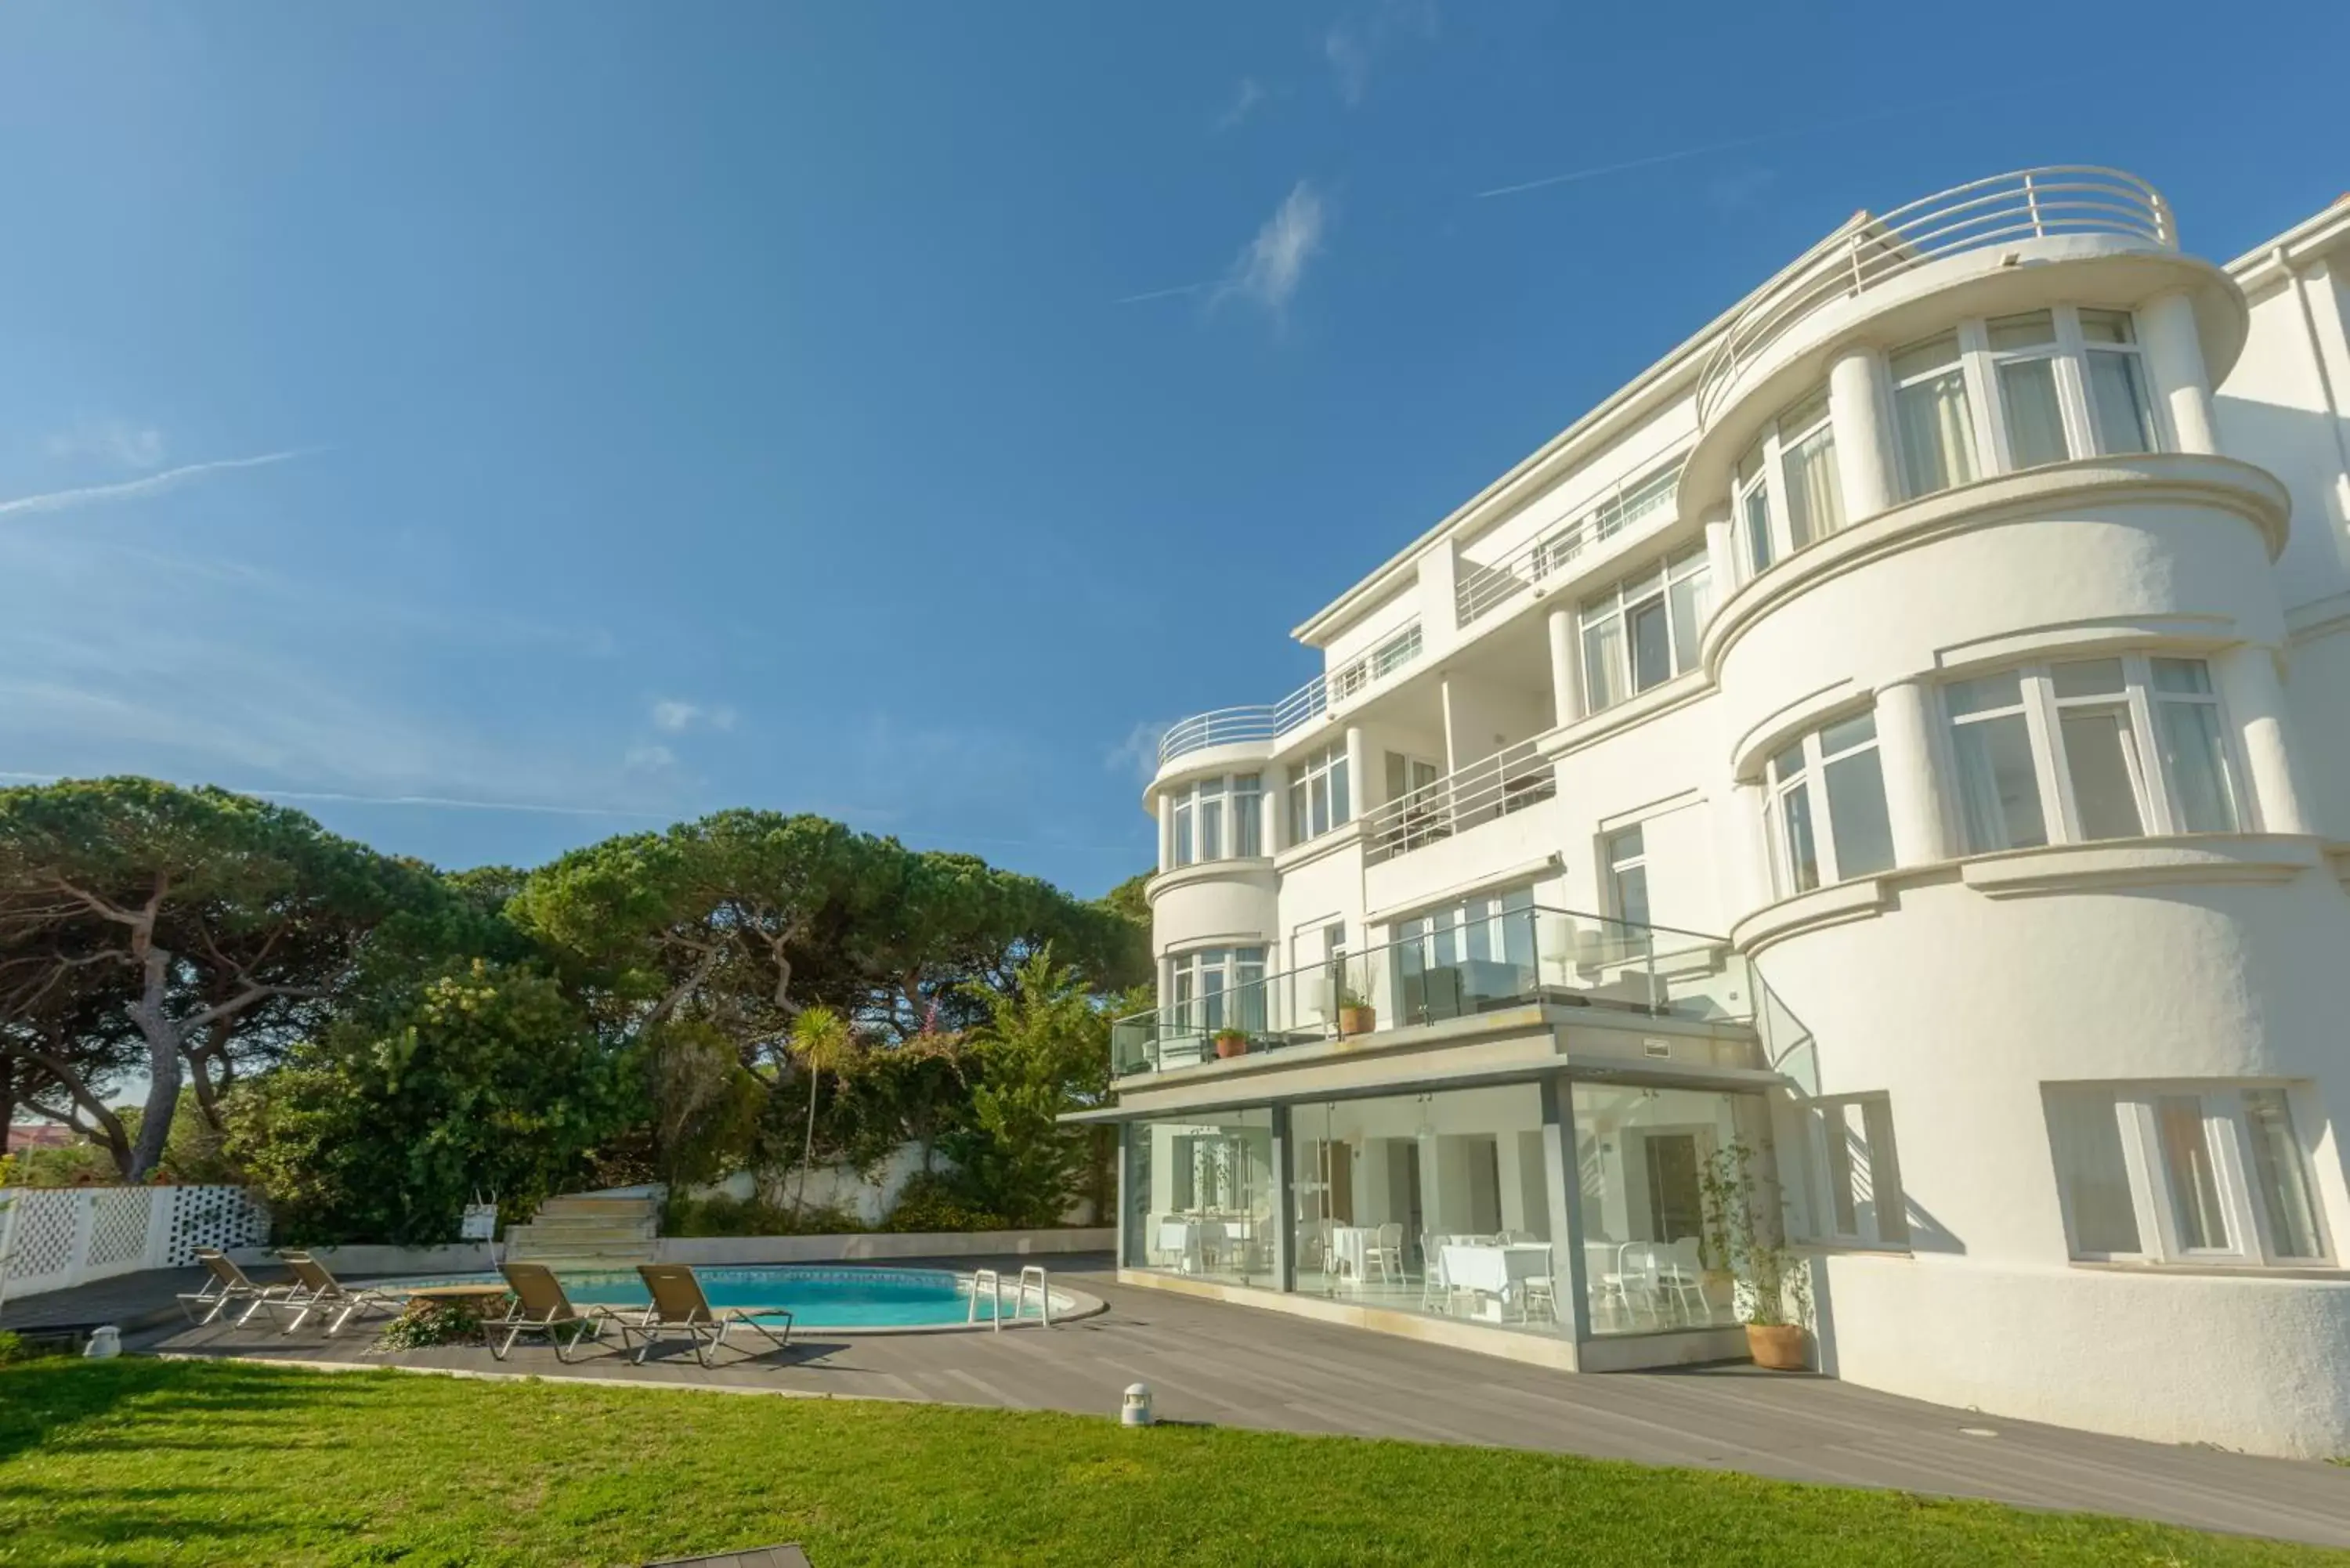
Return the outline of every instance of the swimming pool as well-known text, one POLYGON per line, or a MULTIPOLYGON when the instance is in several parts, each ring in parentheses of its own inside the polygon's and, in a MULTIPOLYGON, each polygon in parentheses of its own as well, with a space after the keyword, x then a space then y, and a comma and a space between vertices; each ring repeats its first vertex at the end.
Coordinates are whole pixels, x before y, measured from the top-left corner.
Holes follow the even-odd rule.
MULTIPOLYGON (((713 1308, 788 1309, 796 1332, 888 1333, 971 1327, 971 1275, 942 1270, 858 1266, 741 1265, 697 1267, 694 1272, 713 1308)), ((598 1303, 624 1310, 647 1306, 650 1295, 635 1271, 556 1267, 557 1275, 572 1303, 582 1307, 598 1303)), ((371 1282, 373 1288, 390 1293, 439 1284, 498 1282, 501 1275, 485 1273, 371 1282)), ((1093 1298, 1052 1286, 1054 1319, 1082 1315, 1100 1306, 1093 1298)), ((1004 1278, 1003 1294, 1004 1324, 1039 1321, 1033 1291, 1024 1320, 1015 1314, 1014 1278, 1004 1278)), ((983 1293, 977 1303, 977 1326, 992 1326, 995 1308, 993 1295, 983 1293)))

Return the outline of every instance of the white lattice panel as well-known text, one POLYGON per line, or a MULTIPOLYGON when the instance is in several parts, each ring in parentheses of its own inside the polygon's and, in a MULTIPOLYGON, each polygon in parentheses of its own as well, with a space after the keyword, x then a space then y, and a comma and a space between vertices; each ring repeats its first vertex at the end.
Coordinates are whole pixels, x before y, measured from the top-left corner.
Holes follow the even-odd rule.
POLYGON ((194 1249, 203 1245, 227 1249, 265 1245, 268 1238, 269 1219, 265 1210, 244 1189, 229 1187, 182 1187, 174 1189, 170 1237, 164 1261, 165 1266, 182 1266, 193 1262, 194 1249))
POLYGON ((11 1282, 21 1282, 66 1273, 74 1262, 74 1248, 80 1194, 71 1190, 20 1189, 15 1193, 15 1216, 7 1272, 11 1282))
POLYGON ((86 1266, 91 1269, 106 1269, 140 1262, 146 1250, 151 1215, 156 1208, 155 1196, 150 1189, 133 1188, 99 1190, 91 1194, 92 1216, 86 1266))

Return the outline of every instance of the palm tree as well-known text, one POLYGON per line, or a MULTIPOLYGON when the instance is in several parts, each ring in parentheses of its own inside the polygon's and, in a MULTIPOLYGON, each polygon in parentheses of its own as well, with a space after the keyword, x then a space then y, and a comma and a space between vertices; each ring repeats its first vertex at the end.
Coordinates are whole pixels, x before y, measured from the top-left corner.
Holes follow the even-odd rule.
POLYGON ((828 1006, 816 1005, 804 1009, 793 1021, 787 1045, 788 1054, 797 1066, 810 1075, 808 1124, 794 1209, 795 1221, 804 1209, 807 1172, 812 1163, 818 1095, 823 1076, 827 1071, 838 1078, 845 1077, 859 1054, 859 1044, 847 1019, 828 1006))

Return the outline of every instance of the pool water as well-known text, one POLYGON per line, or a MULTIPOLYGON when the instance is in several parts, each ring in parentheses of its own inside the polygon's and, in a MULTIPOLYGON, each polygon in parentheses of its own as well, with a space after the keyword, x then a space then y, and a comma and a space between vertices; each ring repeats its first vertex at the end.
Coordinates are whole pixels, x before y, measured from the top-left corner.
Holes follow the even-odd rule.
MULTIPOLYGON (((964 1324, 970 1309, 966 1288, 961 1277, 950 1271, 864 1267, 741 1266, 696 1268, 695 1273, 712 1307, 785 1308, 793 1313, 795 1327, 840 1329, 935 1327, 964 1324)), ((623 1309, 646 1307, 650 1296, 635 1271, 561 1270, 557 1275, 570 1300, 578 1306, 599 1304, 623 1309)), ((379 1282, 375 1288, 390 1291, 430 1284, 499 1282, 499 1274, 484 1274, 379 1282)), ((983 1295, 977 1307, 980 1322, 992 1320, 995 1303, 983 1295)), ((1003 1311, 1008 1324, 1014 1315, 1013 1292, 1007 1280, 1003 1311)))

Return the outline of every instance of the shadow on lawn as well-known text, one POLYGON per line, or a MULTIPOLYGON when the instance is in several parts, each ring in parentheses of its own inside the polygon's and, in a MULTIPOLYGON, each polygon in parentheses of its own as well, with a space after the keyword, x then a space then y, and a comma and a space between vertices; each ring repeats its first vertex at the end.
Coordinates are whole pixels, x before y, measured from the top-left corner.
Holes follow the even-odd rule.
POLYGON ((191 1413, 272 1415, 298 1406, 314 1409, 322 1402, 359 1402, 369 1397, 363 1386, 340 1387, 290 1379, 286 1374, 265 1368, 126 1357, 100 1362, 62 1358, 34 1362, 0 1371, 0 1462, 46 1442, 58 1430, 119 1415, 127 1406, 148 1402, 175 1417, 191 1413))

